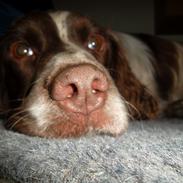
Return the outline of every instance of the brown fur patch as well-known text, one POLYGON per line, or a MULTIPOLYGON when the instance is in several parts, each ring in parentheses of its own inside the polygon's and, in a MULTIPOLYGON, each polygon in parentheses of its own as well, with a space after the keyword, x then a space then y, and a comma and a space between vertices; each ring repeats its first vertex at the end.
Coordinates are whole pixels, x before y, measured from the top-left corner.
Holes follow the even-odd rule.
POLYGON ((175 45, 173 42, 154 36, 153 36, 141 34, 137 36, 140 39, 150 48, 155 59, 151 61, 155 69, 155 76, 158 88, 158 91, 161 98, 167 100, 170 98, 173 91, 175 87, 175 82, 177 79, 179 75, 179 71, 178 56, 177 50, 175 45))
POLYGON ((45 64, 50 56, 64 49, 61 41, 58 34, 56 25, 55 25, 50 16, 46 13, 34 12, 15 22, 12 26, 7 32, 1 40, 0 45, 1 70, 4 70, 0 74, 0 85, 2 85, 0 90, 1 96, 4 100, 0 100, 0 104, 1 110, 6 108, 11 108, 18 107, 23 102, 19 99, 25 98, 28 94, 33 83, 39 72, 43 69, 45 64), (30 47, 35 51, 35 57, 21 62, 12 57, 10 49, 12 44, 16 42, 20 42, 24 43, 30 47), (49 25, 49 29, 47 28, 49 25))
POLYGON ((148 118, 149 119, 154 118, 158 115, 159 111, 159 108, 158 103, 154 97, 149 93, 147 88, 143 85, 140 82, 134 75, 131 70, 125 57, 125 55, 124 51, 120 45, 111 37, 111 58, 110 62, 108 62, 106 66, 109 70, 121 94, 124 98, 130 105, 127 104, 129 111, 133 118, 138 119, 144 119, 148 118))

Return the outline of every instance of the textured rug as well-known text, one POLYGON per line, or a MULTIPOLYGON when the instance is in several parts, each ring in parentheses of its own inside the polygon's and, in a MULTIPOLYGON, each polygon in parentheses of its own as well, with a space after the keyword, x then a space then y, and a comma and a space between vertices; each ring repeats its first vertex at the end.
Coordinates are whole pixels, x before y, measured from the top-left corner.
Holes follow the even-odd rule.
POLYGON ((89 136, 76 139, 61 139, 57 140, 43 139, 36 137, 30 137, 5 130, 1 127, 0 132, 0 182, 39 183, 124 183, 179 183, 183 182, 183 121, 178 120, 151 121, 135 122, 131 123, 127 132, 122 136, 116 138, 107 136, 89 136))

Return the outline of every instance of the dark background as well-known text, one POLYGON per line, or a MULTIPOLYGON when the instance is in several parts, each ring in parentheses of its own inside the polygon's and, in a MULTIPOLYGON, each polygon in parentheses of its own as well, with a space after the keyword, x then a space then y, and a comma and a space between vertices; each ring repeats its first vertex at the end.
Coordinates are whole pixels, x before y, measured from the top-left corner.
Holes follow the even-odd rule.
MULTIPOLYGON (((107 27, 114 29, 118 31, 134 33, 146 33, 162 35, 166 35, 166 37, 177 40, 183 40, 182 36, 183 34, 183 24, 182 26, 183 18, 183 4, 183 0, 119 0, 89 0, 91 1, 83 0, 28 0, 30 1, 22 0, 0 0, 5 3, 17 10, 20 15, 36 9, 41 10, 58 9, 65 10, 69 10, 82 13, 83 14, 91 17, 99 23, 107 27), (167 12, 167 6, 170 13, 170 16, 167 12), (173 25, 169 23, 173 23, 173 25)), ((13 19, 16 17, 13 13, 8 13, 13 15, 8 19, 13 19)), ((3 23, 4 21, 7 19, 3 19, 3 23)))

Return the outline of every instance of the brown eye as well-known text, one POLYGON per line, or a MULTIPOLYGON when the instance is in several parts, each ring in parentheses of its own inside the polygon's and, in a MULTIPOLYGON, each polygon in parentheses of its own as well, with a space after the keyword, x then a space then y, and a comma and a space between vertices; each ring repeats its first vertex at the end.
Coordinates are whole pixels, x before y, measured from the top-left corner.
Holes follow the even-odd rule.
POLYGON ((93 35, 89 37, 87 44, 88 49, 99 52, 99 51, 103 51, 104 45, 104 39, 101 35, 95 34, 97 35, 93 35))
POLYGON ((26 58, 33 56, 34 56, 34 52, 33 49, 28 46, 24 43, 18 42, 16 42, 12 44, 10 48, 11 53, 14 58, 18 59, 22 59, 28 57, 26 58))

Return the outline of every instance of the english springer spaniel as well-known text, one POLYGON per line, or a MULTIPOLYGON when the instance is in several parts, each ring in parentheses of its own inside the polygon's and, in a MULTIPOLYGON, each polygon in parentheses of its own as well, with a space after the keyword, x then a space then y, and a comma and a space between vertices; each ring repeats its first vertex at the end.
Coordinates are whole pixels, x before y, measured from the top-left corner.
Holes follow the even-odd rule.
POLYGON ((143 34, 135 35, 120 34, 104 28, 98 25, 86 17, 74 13, 59 11, 54 12, 34 12, 20 19, 14 23, 0 42, 0 104, 1 114, 6 115, 5 126, 9 129, 33 136, 60 138, 58 137, 77 137, 89 133, 110 134, 115 136, 121 134, 127 129, 128 123, 128 119, 152 119, 162 115, 173 117, 183 117, 183 49, 180 44, 161 39, 161 38, 143 34))

